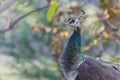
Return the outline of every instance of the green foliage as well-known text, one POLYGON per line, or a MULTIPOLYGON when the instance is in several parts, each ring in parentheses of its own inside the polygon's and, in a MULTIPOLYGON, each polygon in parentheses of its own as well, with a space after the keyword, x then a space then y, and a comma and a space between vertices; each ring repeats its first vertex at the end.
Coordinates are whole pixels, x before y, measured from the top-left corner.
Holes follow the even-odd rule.
POLYGON ((46 15, 48 22, 51 22, 53 18, 53 17, 55 14, 58 7, 58 0, 53 0, 51 3, 47 13, 47 17, 46 15))

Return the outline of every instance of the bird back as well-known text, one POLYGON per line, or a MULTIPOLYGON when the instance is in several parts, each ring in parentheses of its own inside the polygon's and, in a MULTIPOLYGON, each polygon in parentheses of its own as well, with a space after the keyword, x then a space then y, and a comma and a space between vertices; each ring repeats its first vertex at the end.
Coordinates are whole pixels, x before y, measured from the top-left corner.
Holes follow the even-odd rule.
POLYGON ((80 66, 79 65, 78 72, 79 72, 75 80, 120 80, 120 71, 119 70, 114 68, 115 67, 103 65, 101 61, 100 63, 100 61, 95 59, 95 58, 88 56, 84 56, 85 60, 80 66))

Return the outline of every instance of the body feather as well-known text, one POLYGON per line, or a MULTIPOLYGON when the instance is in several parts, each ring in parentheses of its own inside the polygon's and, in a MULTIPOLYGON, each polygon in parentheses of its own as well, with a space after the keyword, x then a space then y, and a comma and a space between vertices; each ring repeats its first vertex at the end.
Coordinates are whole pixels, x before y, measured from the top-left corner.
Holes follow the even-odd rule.
POLYGON ((79 72, 75 80, 120 80, 120 71, 119 70, 114 68, 115 67, 103 65, 101 61, 100 63, 100 61, 95 59, 95 58, 88 56, 84 56, 85 60, 78 68, 78 72, 79 72))

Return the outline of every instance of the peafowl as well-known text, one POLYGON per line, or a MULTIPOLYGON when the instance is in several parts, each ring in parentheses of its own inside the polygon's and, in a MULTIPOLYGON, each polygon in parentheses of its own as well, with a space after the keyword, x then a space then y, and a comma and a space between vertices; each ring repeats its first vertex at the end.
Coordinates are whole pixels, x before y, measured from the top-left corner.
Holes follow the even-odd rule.
POLYGON ((72 26, 74 29, 74 31, 71 36, 62 54, 60 61, 60 65, 66 79, 67 80, 120 80, 120 69, 119 71, 116 67, 110 66, 108 66, 104 64, 100 61, 95 59, 95 58, 85 55, 84 56, 81 52, 81 29, 80 27, 82 22, 85 17, 84 14, 86 13, 83 11, 79 17, 73 17, 68 19, 65 23, 68 25, 72 26))

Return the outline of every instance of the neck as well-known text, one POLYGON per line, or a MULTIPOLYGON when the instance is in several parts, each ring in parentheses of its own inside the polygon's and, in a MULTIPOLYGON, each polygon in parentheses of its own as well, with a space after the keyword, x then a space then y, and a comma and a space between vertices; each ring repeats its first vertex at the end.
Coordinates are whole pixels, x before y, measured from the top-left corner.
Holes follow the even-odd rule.
POLYGON ((82 61, 83 63, 83 57, 81 51, 81 38, 80 29, 78 26, 75 30, 74 28, 74 31, 69 40, 64 52, 62 55, 61 61, 62 67, 65 72, 68 72, 77 68, 78 68, 78 66, 82 61))

